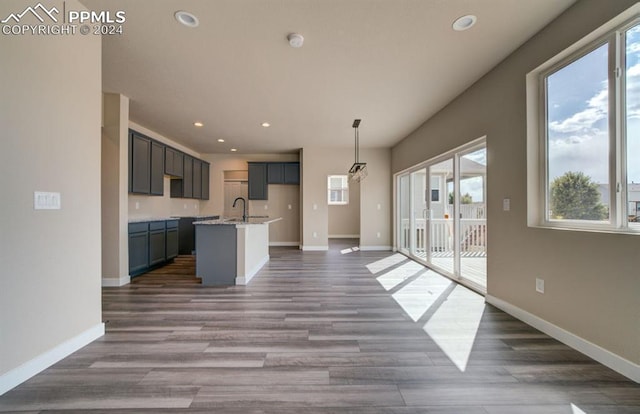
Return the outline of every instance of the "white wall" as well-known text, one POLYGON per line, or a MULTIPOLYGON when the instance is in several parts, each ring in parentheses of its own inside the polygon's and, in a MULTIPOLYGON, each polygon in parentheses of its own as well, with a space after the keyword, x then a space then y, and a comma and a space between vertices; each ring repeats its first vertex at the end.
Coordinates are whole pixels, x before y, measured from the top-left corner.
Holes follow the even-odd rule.
POLYGON ((631 0, 604 1, 596 0, 581 0, 531 39, 474 85, 396 146, 392 152, 392 171, 397 172, 482 136, 486 135, 488 155, 488 295, 562 329, 635 365, 637 373, 640 360, 640 333, 638 317, 640 311, 638 265, 639 236, 527 228, 526 113, 525 78, 526 74, 633 4, 631 0), (545 278, 545 294, 535 292, 535 277, 545 278), (511 198, 511 211, 502 211, 502 200, 505 196, 511 198))
MULTIPOLYGON (((104 331, 101 319, 101 211, 100 207, 101 97, 101 39, 96 36, 78 36, 0 36, 2 96, 0 100, 0 121, 3 147, 0 153, 0 186, 3 200, 0 229, 0 394, 8 389, 98 336, 104 331), (34 191, 60 192, 61 196, 61 210, 34 210, 34 191)), ((0 16, 24 10, 25 1, 0 1, 0 16)), ((67 8, 84 9, 76 0, 67 0, 67 8)))

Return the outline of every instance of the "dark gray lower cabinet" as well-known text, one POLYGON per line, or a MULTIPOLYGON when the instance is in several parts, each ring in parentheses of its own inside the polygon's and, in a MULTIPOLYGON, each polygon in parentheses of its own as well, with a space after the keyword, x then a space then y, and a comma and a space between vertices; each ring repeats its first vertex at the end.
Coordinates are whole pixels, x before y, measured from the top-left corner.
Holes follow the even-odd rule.
POLYGON ((166 229, 164 220, 157 222, 153 222, 149 223, 150 230, 149 231, 149 265, 152 266, 164 262, 166 259, 166 229))
POLYGON ((130 276, 136 276, 170 261, 178 255, 179 243, 179 238, 178 219, 173 220, 163 220, 147 222, 129 223, 129 272, 130 276))
POLYGON ((179 250, 179 241, 178 220, 171 220, 166 222, 166 259, 169 260, 174 258, 178 256, 179 250))
POLYGON ((140 272, 149 267, 149 257, 148 253, 149 249, 149 240, 148 223, 130 223, 129 226, 129 273, 132 274, 140 272))

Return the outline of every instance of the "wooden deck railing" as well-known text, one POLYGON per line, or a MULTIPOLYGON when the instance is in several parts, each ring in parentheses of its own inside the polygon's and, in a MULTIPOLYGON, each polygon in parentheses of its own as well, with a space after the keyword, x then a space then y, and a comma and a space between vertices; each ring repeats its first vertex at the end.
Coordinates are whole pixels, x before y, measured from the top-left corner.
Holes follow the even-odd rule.
MULTIPOLYGON (((487 238, 487 228, 485 219, 460 219, 461 230, 461 242, 460 247, 461 253, 476 253, 480 255, 486 254, 487 238)), ((430 248, 432 252, 452 252, 454 244, 453 235, 453 219, 432 219, 430 223, 431 241, 430 248)), ((426 222, 425 218, 415 219, 415 253, 423 255, 426 251, 426 222)), ((409 219, 403 219, 401 233, 401 246, 410 246, 411 240, 411 232, 409 219)))

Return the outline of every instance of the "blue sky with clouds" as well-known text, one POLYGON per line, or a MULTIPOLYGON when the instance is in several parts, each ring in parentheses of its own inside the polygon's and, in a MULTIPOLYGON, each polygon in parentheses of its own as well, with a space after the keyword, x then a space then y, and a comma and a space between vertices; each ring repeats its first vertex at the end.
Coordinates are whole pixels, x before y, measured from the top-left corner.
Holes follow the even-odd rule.
MULTIPOLYGON (((552 180, 568 171, 582 171, 598 183, 608 182, 609 160, 609 121, 608 46, 605 44, 548 77, 547 89, 548 94, 549 178, 552 180)), ((627 65, 626 69, 627 97, 628 180, 640 183, 640 27, 636 26, 627 32, 627 65)))

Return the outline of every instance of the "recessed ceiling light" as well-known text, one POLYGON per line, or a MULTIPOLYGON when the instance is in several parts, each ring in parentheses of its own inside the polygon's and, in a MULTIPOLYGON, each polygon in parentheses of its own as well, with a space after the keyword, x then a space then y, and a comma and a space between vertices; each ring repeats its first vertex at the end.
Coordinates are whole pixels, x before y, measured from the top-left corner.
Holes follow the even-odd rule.
POLYGON ((299 48, 302 47, 304 41, 304 37, 302 35, 295 33, 290 33, 287 37, 287 39, 291 47, 295 48, 299 48))
POLYGON ((261 125, 266 128, 270 127, 270 123, 266 122, 263 122, 261 125))
POLYGON ((217 139, 217 142, 222 143, 226 141, 223 139, 217 139))
POLYGON ((194 122, 194 126, 198 127, 202 127, 204 125, 203 123, 198 121, 199 122, 194 122))
POLYGON ((197 17, 191 13, 184 11, 177 11, 174 15, 175 19, 179 22, 185 26, 192 28, 194 28, 198 26, 199 25, 199 21, 197 17))
POLYGON ((474 15, 466 15, 461 17, 460 17, 453 22, 452 28, 457 31, 463 31, 469 29, 474 26, 478 18, 474 15))
POLYGON ((231 152, 235 152, 238 150, 235 148, 231 148, 230 150, 231 152))

